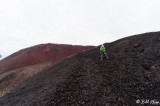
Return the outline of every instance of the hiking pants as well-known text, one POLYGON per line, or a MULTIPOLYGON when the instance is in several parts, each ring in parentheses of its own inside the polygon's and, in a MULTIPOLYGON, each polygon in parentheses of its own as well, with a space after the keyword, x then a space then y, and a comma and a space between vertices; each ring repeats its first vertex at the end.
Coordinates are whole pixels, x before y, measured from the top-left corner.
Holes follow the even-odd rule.
POLYGON ((104 52, 100 51, 101 61, 103 60, 103 53, 105 55, 106 59, 110 59, 109 58, 106 52, 104 52))

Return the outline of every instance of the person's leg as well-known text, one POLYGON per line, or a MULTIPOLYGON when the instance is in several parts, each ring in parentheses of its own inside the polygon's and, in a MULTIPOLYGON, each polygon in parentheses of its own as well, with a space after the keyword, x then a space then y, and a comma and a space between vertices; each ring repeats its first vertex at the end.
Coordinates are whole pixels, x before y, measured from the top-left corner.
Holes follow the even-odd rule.
POLYGON ((103 54, 100 50, 101 61, 103 61, 103 54))
POLYGON ((104 53, 106 57, 106 59, 109 59, 108 55, 105 51, 104 53))

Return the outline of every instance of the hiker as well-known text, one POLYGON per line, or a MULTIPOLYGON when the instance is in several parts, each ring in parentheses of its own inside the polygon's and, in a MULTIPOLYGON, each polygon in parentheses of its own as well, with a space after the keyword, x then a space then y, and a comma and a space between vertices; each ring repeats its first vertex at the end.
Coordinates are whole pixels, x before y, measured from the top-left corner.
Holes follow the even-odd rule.
POLYGON ((100 51, 101 61, 103 61, 103 53, 105 55, 106 59, 109 59, 108 54, 107 56, 106 50, 103 44, 102 44, 100 48, 100 51))

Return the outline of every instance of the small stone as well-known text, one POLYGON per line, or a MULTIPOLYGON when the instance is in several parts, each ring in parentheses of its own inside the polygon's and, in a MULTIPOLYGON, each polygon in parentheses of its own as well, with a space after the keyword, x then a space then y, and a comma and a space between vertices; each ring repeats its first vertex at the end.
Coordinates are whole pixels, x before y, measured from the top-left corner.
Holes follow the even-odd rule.
POLYGON ((156 47, 156 45, 153 45, 153 47, 156 47))
POLYGON ((150 69, 150 71, 153 71, 157 68, 155 66, 151 66, 150 69))
POLYGON ((146 78, 150 78, 150 74, 149 73, 145 73, 144 75, 146 78))
POLYGON ((121 98, 118 98, 118 101, 121 101, 121 98))
POLYGON ((123 102, 124 104, 124 99, 122 98, 118 98, 119 103, 120 102, 123 102))
POLYGON ((148 69, 150 69, 151 65, 148 63, 149 62, 145 60, 142 64, 141 64, 143 68, 148 69))
POLYGON ((142 44, 136 43, 134 44, 134 48, 135 48, 141 45, 142 44))

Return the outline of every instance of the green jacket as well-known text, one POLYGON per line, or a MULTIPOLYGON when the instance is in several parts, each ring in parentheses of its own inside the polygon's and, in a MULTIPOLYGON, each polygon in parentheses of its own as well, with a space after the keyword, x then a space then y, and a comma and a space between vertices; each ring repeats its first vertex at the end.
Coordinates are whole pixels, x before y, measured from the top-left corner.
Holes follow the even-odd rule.
POLYGON ((103 52, 107 51, 106 50, 105 47, 100 47, 100 51, 103 52))

